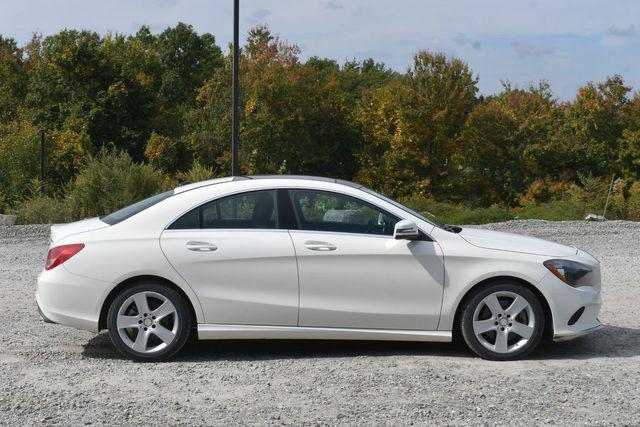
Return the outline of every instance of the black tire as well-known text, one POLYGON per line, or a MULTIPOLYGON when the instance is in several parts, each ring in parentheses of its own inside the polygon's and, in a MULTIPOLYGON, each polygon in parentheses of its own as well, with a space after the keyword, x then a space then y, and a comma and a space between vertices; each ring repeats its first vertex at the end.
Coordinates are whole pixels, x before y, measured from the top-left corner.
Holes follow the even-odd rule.
POLYGON ((170 286, 162 283, 144 281, 125 289, 116 296, 109 307, 107 317, 107 326, 110 337, 114 345, 122 355, 133 360, 147 362, 156 362, 165 360, 170 358, 180 351, 191 335, 193 320, 188 304, 184 297, 170 286), (125 303, 129 306, 127 315, 133 319, 137 316, 143 322, 136 328, 118 329, 118 318, 119 312, 125 303), (163 302, 162 298, 155 298, 159 295, 169 301, 175 309, 173 313, 158 321, 151 320, 154 310, 158 309, 163 302), (145 300, 148 304, 149 313, 138 313, 137 305, 128 301, 131 297, 145 292, 145 300), (135 342, 139 334, 146 330, 149 341, 145 340, 145 352, 136 351, 130 345, 135 342), (174 338, 167 344, 153 333, 161 331, 161 327, 169 329, 174 338), (145 321, 151 323, 146 327, 145 321), (128 344, 125 340, 129 340, 128 344))
MULTIPOLYGON (((544 310, 537 296, 525 286, 516 282, 505 280, 500 280, 483 286, 473 293, 464 303, 459 320, 459 329, 465 342, 470 349, 484 359, 501 361, 521 359, 526 356, 537 347, 542 338, 545 325, 544 310), (509 321, 511 315, 507 314, 509 306, 514 300, 513 295, 521 296, 529 306, 518 313, 509 321), (488 327, 495 325, 494 329, 476 335, 474 328, 474 318, 476 314, 479 322, 487 322, 488 327), (496 296, 501 309, 502 314, 495 314, 489 307, 492 296, 496 296), (501 347, 498 342, 498 334, 503 334, 505 338, 500 342, 506 346, 506 352, 496 351, 494 349, 501 347), (512 330, 526 322, 526 329, 518 329, 527 333, 521 336, 512 330), (493 349, 488 347, 493 343, 493 349), (525 338, 529 333, 530 337, 525 338)), ((483 330, 478 322, 478 331, 483 330)))

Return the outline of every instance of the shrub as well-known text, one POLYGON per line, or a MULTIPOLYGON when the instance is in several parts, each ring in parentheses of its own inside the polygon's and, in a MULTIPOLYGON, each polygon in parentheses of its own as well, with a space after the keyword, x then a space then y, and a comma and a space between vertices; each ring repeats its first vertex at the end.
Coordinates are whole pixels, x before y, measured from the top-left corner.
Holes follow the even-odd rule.
MULTIPOLYGON (((581 211, 582 218, 589 213, 602 214, 606 203, 610 185, 610 180, 588 176, 580 176, 581 186, 574 185, 568 190, 569 196, 568 202, 573 205, 576 209, 581 211)), ((626 184, 624 180, 619 179, 614 182, 609 200, 606 215, 607 219, 623 219, 627 217, 627 207, 624 193, 625 193, 626 184)))
POLYGON ((121 208, 132 203, 162 191, 166 181, 162 174, 154 170, 152 166, 134 163, 129 155, 125 153, 109 153, 103 150, 97 156, 89 158, 75 180, 67 186, 59 197, 47 197, 40 196, 37 190, 37 180, 31 186, 31 196, 25 201, 20 203, 16 210, 20 223, 40 223, 67 222, 82 218, 103 215, 121 208))
POLYGON ((38 176, 39 166, 38 157, 39 153, 38 142, 38 127, 27 121, 15 121, 0 127, 0 187, 4 193, 8 204, 13 205, 16 201, 28 196, 30 181, 38 176))
POLYGON ((585 211, 583 207, 572 200, 555 200, 548 202, 516 209, 513 211, 516 215, 518 219, 538 219, 558 221, 571 220, 579 220, 584 219, 585 211))
POLYGON ((213 168, 203 165, 196 160, 188 172, 184 174, 179 174, 179 176, 182 181, 197 182, 212 179, 216 177, 216 173, 213 168))
POLYGON ((628 219, 636 221, 640 221, 640 181, 635 181, 631 186, 629 190, 629 196, 627 202, 627 209, 628 219))
POLYGON ((30 198, 19 203, 15 212, 17 214, 19 223, 23 224, 58 223, 73 221, 76 217, 71 206, 62 199, 40 195, 40 181, 36 179, 31 181, 28 189, 30 193, 30 198))
POLYGON ((0 191, 0 214, 1 214, 5 211, 6 207, 6 196, 4 192, 0 191))
POLYGON ((544 179, 539 178, 529 185, 525 194, 520 197, 519 202, 521 206, 530 206, 535 205, 553 200, 561 200, 567 198, 569 189, 571 188, 571 184, 563 181, 554 181, 548 177, 544 179))
POLYGON ((71 208, 64 200, 58 199, 52 197, 36 195, 20 203, 16 211, 18 218, 19 224, 36 224, 65 223, 77 219, 77 215, 73 212, 71 208))
MULTIPOLYGON (((0 185, 5 195, 5 203, 10 206, 14 206, 19 201, 29 196, 29 191, 31 180, 38 178, 40 169, 40 145, 39 128, 26 119, 22 118, 0 127, 0 185)), ((45 166, 47 189, 55 188, 67 182, 75 175, 82 164, 85 157, 91 150, 91 143, 85 131, 63 130, 48 132, 45 143, 46 162, 45 166)))
POLYGON ((161 191, 163 187, 164 180, 162 175, 149 165, 135 163, 127 153, 109 153, 102 149, 97 156, 91 157, 66 191, 66 200, 74 209, 78 217, 86 217, 102 215, 116 210, 161 191))
POLYGON ((506 221, 514 218, 512 214, 506 209, 495 205, 490 207, 470 209, 463 205, 438 202, 431 199, 420 197, 415 197, 403 200, 409 207, 423 214, 428 218, 433 215, 437 221, 441 223, 454 224, 481 224, 485 223, 506 221))
POLYGON ((608 189, 608 182, 598 177, 594 177, 590 175, 586 175, 578 174, 581 186, 573 185, 569 191, 571 201, 583 210, 582 214, 591 213, 596 213, 601 214, 605 205, 608 189))

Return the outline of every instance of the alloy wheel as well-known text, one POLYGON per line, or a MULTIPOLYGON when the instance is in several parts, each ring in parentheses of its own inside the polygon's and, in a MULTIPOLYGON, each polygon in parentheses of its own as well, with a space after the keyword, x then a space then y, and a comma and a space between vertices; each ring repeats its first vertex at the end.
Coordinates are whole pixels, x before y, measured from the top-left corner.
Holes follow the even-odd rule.
POLYGON ((146 354, 156 353, 166 348, 176 339, 180 320, 175 306, 168 298, 158 292, 148 291, 143 291, 134 294, 127 298, 118 309, 116 320, 118 334, 124 344, 136 352, 146 354))
POLYGON ((512 353, 520 349, 528 343, 535 331, 536 320, 531 303, 521 295, 510 291, 497 291, 488 295, 477 305, 473 314, 472 326, 476 338, 484 347, 491 351, 502 354, 512 353))

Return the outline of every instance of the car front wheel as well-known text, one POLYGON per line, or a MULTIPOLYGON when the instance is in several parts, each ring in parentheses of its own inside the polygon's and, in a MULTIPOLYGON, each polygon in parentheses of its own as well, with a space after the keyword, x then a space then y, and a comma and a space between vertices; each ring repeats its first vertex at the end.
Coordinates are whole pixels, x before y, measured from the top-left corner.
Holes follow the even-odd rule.
POLYGON ((160 361, 171 357, 181 349, 189 338, 192 324, 191 316, 185 298, 169 286, 161 283, 140 283, 123 291, 114 299, 109 308, 107 320, 108 328, 111 339, 116 348, 124 355, 132 359, 140 361, 160 361))
POLYGON ((466 301, 462 309, 460 329, 464 339, 469 348, 483 358, 493 360, 511 360, 521 358, 532 352, 541 340, 544 328, 544 312, 540 302, 535 294, 522 284, 506 281, 501 281, 490 284, 481 288, 466 301))

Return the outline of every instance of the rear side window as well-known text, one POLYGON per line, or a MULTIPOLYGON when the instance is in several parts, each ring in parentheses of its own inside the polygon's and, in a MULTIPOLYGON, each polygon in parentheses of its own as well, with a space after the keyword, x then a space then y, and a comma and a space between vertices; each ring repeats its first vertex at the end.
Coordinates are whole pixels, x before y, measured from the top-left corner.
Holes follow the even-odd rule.
POLYGON ((366 202, 344 195, 328 192, 312 190, 291 190, 294 208, 300 224, 300 228, 304 230, 327 231, 353 233, 381 235, 393 235, 394 226, 398 222, 398 218, 366 202))
POLYGON ((105 216, 99 218, 100 220, 110 225, 114 225, 125 220, 162 201, 172 196, 174 191, 170 190, 153 196, 135 203, 105 216))
POLYGON ((174 222, 168 229, 274 229, 278 227, 277 220, 276 191, 254 191, 230 196, 215 200, 193 209, 174 222))

